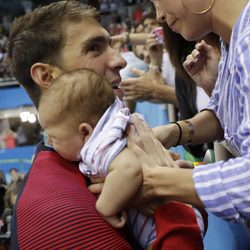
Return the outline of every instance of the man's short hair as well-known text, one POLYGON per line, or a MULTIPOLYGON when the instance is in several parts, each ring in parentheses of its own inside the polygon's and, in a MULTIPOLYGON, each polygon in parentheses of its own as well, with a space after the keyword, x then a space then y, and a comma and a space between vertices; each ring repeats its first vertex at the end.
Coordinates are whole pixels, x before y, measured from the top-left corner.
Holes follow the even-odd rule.
POLYGON ((26 90, 36 107, 37 107, 40 99, 41 93, 40 87, 34 83, 30 73, 30 70, 33 64, 38 62, 47 63, 56 66, 60 66, 60 54, 65 44, 65 37, 64 28, 67 23, 78 23, 87 17, 92 18, 99 21, 99 13, 94 8, 77 1, 59 1, 36 9, 14 20, 12 27, 8 45, 8 54, 11 71, 17 80, 26 90))

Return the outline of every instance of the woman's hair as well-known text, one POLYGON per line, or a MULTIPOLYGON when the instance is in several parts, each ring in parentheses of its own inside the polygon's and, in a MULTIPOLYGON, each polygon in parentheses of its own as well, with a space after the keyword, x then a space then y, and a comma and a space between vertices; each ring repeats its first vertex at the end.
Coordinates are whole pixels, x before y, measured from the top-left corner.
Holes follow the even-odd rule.
POLYGON ((53 65, 60 66, 61 57, 60 56, 66 41, 66 35, 64 31, 69 23, 79 23, 85 18, 92 18, 99 21, 99 15, 95 8, 89 6, 73 0, 74 1, 61 1, 52 3, 43 7, 39 7, 33 11, 15 19, 12 25, 8 46, 8 55, 10 63, 10 67, 13 74, 19 83, 25 88, 35 105, 38 106, 41 93, 39 86, 33 82, 30 74, 30 70, 33 64, 37 62, 47 63, 53 65))
POLYGON ((191 42, 186 40, 180 35, 172 31, 171 30, 165 22, 161 25, 163 26, 165 43, 166 50, 168 51, 171 63, 172 63, 175 69, 177 74, 180 75, 185 78, 189 77, 188 75, 183 67, 183 63, 186 58, 187 55, 191 53, 195 46, 196 42, 191 42))
POLYGON ((115 100, 115 96, 111 85, 103 78, 93 71, 84 69, 80 69, 65 73, 60 76, 55 80, 47 91, 42 95, 39 106, 39 118, 42 125, 56 124, 61 122, 65 119, 70 118, 73 129, 77 129, 80 123, 86 122, 94 127, 98 121, 107 109, 115 100))

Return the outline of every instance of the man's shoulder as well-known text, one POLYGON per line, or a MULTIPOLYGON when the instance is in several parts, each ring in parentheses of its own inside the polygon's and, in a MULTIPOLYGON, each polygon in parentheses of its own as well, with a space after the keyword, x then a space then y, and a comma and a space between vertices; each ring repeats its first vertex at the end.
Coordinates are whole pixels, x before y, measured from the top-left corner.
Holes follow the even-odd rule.
POLYGON ((20 195, 20 203, 25 202, 23 203, 33 202, 37 200, 43 201, 46 205, 49 198, 52 197, 52 200, 57 194, 60 200, 67 200, 69 196, 66 194, 75 190, 77 196, 78 194, 84 196, 91 194, 87 189, 86 180, 85 178, 79 170, 77 162, 72 162, 68 161, 63 158, 55 151, 43 145, 38 145, 36 154, 31 167, 27 175, 24 180, 23 189, 20 195), (61 196, 62 193, 65 196, 61 196))

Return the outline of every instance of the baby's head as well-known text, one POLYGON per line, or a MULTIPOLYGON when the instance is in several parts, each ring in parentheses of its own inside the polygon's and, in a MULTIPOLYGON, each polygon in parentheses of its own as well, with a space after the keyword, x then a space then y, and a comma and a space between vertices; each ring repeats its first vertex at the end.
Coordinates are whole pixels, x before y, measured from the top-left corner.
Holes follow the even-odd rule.
POLYGON ((116 100, 111 85, 99 75, 92 71, 84 69, 81 69, 65 73, 58 77, 42 96, 38 107, 40 124, 48 135, 50 142, 58 153, 67 160, 76 161, 81 149, 91 134, 93 129, 101 117, 110 105, 116 100))

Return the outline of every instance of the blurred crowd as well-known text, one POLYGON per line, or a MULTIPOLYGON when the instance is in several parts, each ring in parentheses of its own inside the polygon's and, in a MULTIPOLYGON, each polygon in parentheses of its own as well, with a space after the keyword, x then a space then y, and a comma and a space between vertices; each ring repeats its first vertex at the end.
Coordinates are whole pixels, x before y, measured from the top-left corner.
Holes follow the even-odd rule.
POLYGON ((0 25, 0 81, 6 80, 12 78, 12 76, 10 70, 8 66, 7 55, 6 47, 8 38, 8 32, 4 27, 0 25))
POLYGON ((36 145, 41 139, 42 135, 42 131, 39 123, 38 122, 34 123, 26 122, 17 122, 12 125, 12 126, 4 128, 0 134, 0 149, 9 149, 22 146, 32 145, 36 145))
POLYGON ((8 173, 9 174, 11 179, 9 183, 7 183, 5 174, 1 169, 0 172, 0 235, 6 235, 6 237, 1 237, 0 240, 0 249, 11 249, 10 237, 11 236, 6 233, 11 229, 9 228, 11 220, 11 217, 14 206, 16 202, 17 195, 21 187, 22 182, 24 178, 24 173, 20 173, 17 168, 11 168, 8 173))

